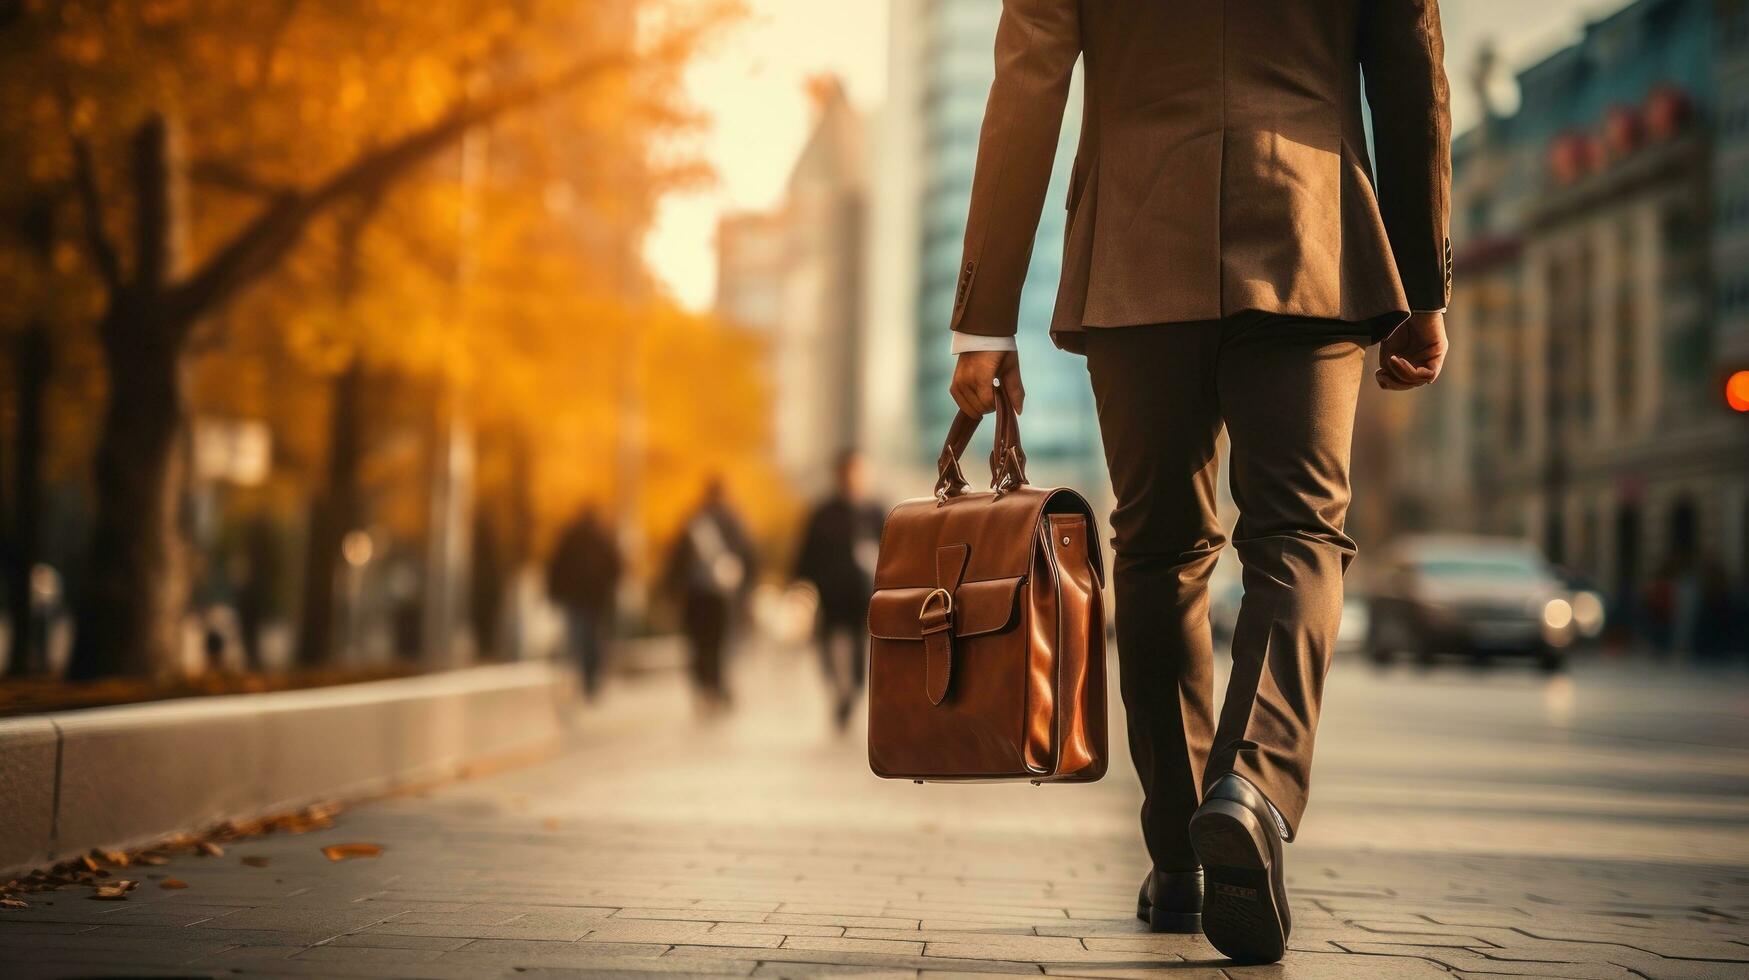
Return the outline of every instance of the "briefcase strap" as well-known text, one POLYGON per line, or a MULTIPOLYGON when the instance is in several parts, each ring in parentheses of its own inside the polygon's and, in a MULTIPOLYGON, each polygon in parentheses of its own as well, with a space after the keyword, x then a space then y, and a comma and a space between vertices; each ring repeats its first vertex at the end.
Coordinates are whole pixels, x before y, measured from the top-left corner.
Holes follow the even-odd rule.
MULTIPOLYGON (((999 494, 1012 490, 1026 483, 1025 465, 1026 457, 1021 445, 1018 418, 1006 391, 997 380, 995 388, 997 405, 995 438, 990 458, 991 488, 999 494)), ((943 503, 966 492, 968 485, 960 465, 960 459, 981 420, 979 416, 970 415, 960 410, 951 424, 938 461, 938 481, 934 490, 937 501, 943 503)))

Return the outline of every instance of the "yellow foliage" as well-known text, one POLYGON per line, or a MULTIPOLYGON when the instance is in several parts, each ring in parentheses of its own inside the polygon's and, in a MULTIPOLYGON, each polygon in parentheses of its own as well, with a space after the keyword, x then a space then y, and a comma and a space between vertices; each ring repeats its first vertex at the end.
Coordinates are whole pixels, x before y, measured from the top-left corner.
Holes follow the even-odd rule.
MULTIPOLYGON (((275 487, 250 496, 281 508, 315 490, 324 475, 331 380, 356 362, 372 377, 366 486, 393 510, 393 498, 424 500, 415 445, 437 402, 453 406, 478 434, 483 505, 525 509, 539 541, 589 498, 637 515, 649 540, 659 545, 694 504, 706 478, 720 475, 754 528, 770 528, 793 508, 769 467, 768 401, 758 340, 707 318, 683 313, 657 296, 639 259, 642 235, 663 192, 702 179, 699 161, 663 159, 656 148, 700 121, 678 93, 690 47, 629 57, 628 65, 492 124, 370 201, 345 202, 315 226, 273 272, 196 330, 192 411, 265 419, 275 434, 275 487)), ((306 188, 368 149, 442 117, 464 99, 553 74, 592 52, 632 52, 661 25, 730 8, 697 0, 521 0, 304 0, 295 4, 252 0, 27 0, 25 20, 0 52, 0 171, 8 188, 63 187, 71 172, 70 135, 92 144, 109 237, 126 241, 131 219, 122 202, 126 137, 149 111, 171 120, 182 178, 177 203, 185 220, 177 275, 200 263, 272 200, 276 187, 306 188)), ((0 242, 4 326, 44 311, 66 325, 73 388, 86 402, 68 418, 95 411, 102 378, 89 334, 98 295, 72 200, 61 203, 47 283, 8 239, 0 242)))

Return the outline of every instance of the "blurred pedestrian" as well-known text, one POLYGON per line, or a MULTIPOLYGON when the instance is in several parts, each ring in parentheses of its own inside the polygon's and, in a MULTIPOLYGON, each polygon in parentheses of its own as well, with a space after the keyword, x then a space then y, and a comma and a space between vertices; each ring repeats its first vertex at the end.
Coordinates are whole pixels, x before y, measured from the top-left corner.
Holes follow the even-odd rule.
POLYGON ((1068 184, 1065 254, 1050 335, 1059 348, 1086 355, 1115 496, 1117 645, 1134 758, 1144 790, 1143 830, 1153 864, 1138 900, 1138 915, 1160 931, 1204 929, 1213 946, 1240 962, 1276 962, 1290 932, 1282 858, 1306 805, 1320 700, 1343 606, 1342 577, 1356 548, 1344 529, 1350 494, 1350 447, 1368 345, 1383 341, 1374 380, 1385 390, 1415 389, 1438 378, 1447 347, 1443 315, 1451 285, 1449 97, 1437 0, 1335 4, 1306 0, 1199 3, 1089 3, 1078 0, 1005 0, 995 39, 997 70, 983 120, 950 324, 957 363, 949 389, 963 413, 993 412, 999 383, 1018 412, 1025 401, 1014 337, 1023 287, 1076 64, 1084 66, 1083 132, 1068 184), (1225 538, 1216 507, 1217 442, 1224 426, 1239 518, 1235 539, 1245 571, 1225 704, 1215 712, 1207 585, 1225 538))
POLYGON ((708 712, 727 708, 731 699, 724 677, 724 649, 731 623, 750 586, 754 562, 751 546, 740 521, 728 503, 720 478, 708 480, 701 504, 687 520, 669 553, 664 580, 680 604, 684 629, 689 647, 691 676, 702 709, 708 712))
POLYGON ((613 533, 592 507, 585 506, 561 533, 548 566, 547 583, 549 597, 560 606, 564 614, 566 651, 578 668, 586 696, 592 697, 598 692, 615 620, 615 602, 624 565, 613 533))
POLYGON ((881 511, 866 500, 866 467, 863 458, 853 450, 844 450, 836 462, 834 487, 829 496, 815 507, 807 522, 794 576, 811 584, 819 597, 816 624, 818 652, 826 682, 833 697, 833 720, 840 731, 845 730, 866 681, 867 631, 866 622, 883 518, 881 511))

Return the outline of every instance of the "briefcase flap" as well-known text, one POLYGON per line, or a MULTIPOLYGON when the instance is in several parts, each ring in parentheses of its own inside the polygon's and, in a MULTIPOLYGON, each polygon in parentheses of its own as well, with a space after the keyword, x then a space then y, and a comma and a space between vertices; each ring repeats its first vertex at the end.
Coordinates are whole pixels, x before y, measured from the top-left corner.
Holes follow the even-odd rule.
MULTIPOLYGON (((952 632, 956 637, 965 638, 1006 630, 1016 621, 1018 614, 1018 598, 1024 575, 1004 578, 961 583, 952 593, 952 632)), ((873 594, 869 607, 868 624, 871 636, 879 639, 922 641, 929 597, 940 590, 930 587, 880 589, 873 594)))

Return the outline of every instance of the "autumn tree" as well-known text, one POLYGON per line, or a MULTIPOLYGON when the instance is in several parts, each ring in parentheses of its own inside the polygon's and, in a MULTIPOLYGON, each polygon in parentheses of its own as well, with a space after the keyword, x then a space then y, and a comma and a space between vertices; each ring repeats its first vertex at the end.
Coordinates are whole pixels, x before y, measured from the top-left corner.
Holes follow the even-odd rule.
POLYGON ((573 0, 382 0, 364 5, 351 0, 28 0, 4 21, 4 83, 34 93, 26 112, 6 120, 7 138, 34 148, 33 166, 76 200, 89 267, 100 285, 96 326, 110 389, 94 462, 93 556, 81 612, 75 675, 164 673, 173 665, 187 585, 178 515, 188 413, 187 358, 200 333, 224 328, 223 312, 250 287, 275 274, 311 231, 342 209, 393 191, 445 153, 465 134, 550 100, 584 98, 596 84, 618 83, 683 62, 700 32, 696 23, 648 33, 637 19, 656 3, 579 4, 573 0))

